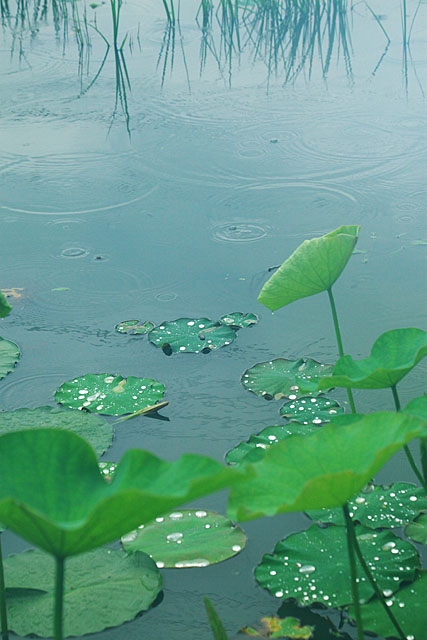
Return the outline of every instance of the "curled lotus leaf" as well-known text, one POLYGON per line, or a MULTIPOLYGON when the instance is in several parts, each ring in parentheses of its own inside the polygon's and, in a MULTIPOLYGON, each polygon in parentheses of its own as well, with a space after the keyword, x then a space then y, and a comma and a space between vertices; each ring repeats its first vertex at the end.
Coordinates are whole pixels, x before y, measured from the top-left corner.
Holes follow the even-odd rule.
POLYGON ((257 364, 245 371, 241 379, 243 385, 249 391, 268 400, 286 398, 292 400, 305 395, 319 396, 318 383, 320 378, 328 375, 332 372, 333 366, 320 363, 310 358, 306 359, 291 360, 282 358, 257 364))
POLYGON ((246 627, 239 631, 248 636, 265 638, 281 638, 305 640, 310 640, 313 636, 314 627, 308 626, 302 626, 298 619, 291 617, 282 618, 274 617, 265 617, 260 619, 261 624, 258 628, 246 627))
POLYGON ((7 300, 6 296, 0 291, 0 318, 6 317, 10 312, 13 309, 7 300))
POLYGON ((418 417, 423 420, 427 422, 427 394, 413 399, 407 404, 403 411, 410 414, 418 417))
POLYGON ((176 320, 164 322, 152 330, 149 335, 149 340, 157 347, 161 348, 167 356, 177 352, 191 353, 208 352, 228 345, 236 338, 236 331, 231 327, 214 322, 207 318, 181 318, 176 320))
POLYGON ((414 541, 422 544, 427 545, 427 512, 424 512, 413 522, 408 525, 405 530, 405 533, 407 537, 414 541))
POLYGON ((225 466, 205 456, 185 455, 176 461, 169 463, 144 450, 127 450, 109 483, 100 471, 96 454, 87 442, 70 431, 41 428, 0 435, 0 522, 5 526, 31 543, 59 557, 76 555, 116 540, 126 533, 185 503, 227 487, 245 477, 245 472, 225 466))
POLYGON ((302 426, 296 422, 285 426, 281 425, 270 426, 265 428, 259 433, 255 435, 251 435, 247 441, 241 443, 226 453, 225 460, 227 464, 234 465, 239 464, 244 460, 245 462, 252 461, 250 462, 258 461, 270 447, 287 437, 295 434, 304 435, 312 432, 317 428, 312 424, 302 426))
POLYGON ((165 389, 163 384, 149 378, 139 378, 131 376, 124 378, 118 375, 102 374, 88 374, 64 383, 55 393, 55 398, 58 403, 70 408, 109 415, 120 415, 136 412, 147 407, 158 404, 164 395, 165 389))
POLYGON ((13 342, 0 337, 0 380, 13 370, 20 357, 20 351, 18 346, 13 342))
POLYGON ((343 226, 323 236, 304 241, 294 252, 279 268, 263 286, 258 298, 259 302, 274 311, 292 302, 305 297, 311 296, 331 288, 345 267, 351 256, 358 239, 360 227, 355 225, 343 226))
MULTIPOLYGON (((120 625, 135 618, 139 613, 148 609, 154 601, 162 588, 162 577, 154 562, 148 555, 141 552, 128 557, 123 551, 103 548, 95 550, 67 561, 64 600, 64 636, 80 636, 120 625)), ((5 560, 5 573, 8 587, 7 594, 9 629, 21 636, 32 634, 50 638, 52 629, 52 613, 54 602, 54 560, 42 551, 32 550, 11 556, 5 560)))
POLYGON ((331 375, 319 381, 319 388, 324 389, 332 387, 360 388, 367 389, 387 388, 395 385, 414 368, 419 361, 427 355, 427 332, 416 328, 407 328, 391 330, 381 335, 373 345, 370 356, 360 360, 355 360, 349 355, 345 355, 338 360, 331 375))
POLYGON ((149 321, 129 320, 119 322, 115 327, 116 332, 124 334, 146 334, 150 332, 155 326, 152 322, 149 321))
MULTIPOLYGON (((313 524, 308 530, 288 536, 277 544, 272 555, 265 555, 255 571, 256 581, 278 598, 283 599, 294 598, 301 606, 309 606, 316 602, 332 608, 350 605, 353 600, 349 577, 350 570, 345 526, 337 526, 323 528, 313 524)), ((401 582, 414 579, 416 570, 420 565, 416 550, 412 544, 399 538, 389 531, 377 532, 365 527, 357 525, 355 531, 363 557, 374 572, 376 582, 382 591, 390 595, 398 590, 401 582)), ((357 564, 356 571, 359 578, 359 591, 361 600, 366 601, 374 595, 374 590, 367 580, 361 565, 357 564)))
POLYGON ((256 314, 250 313, 245 314, 241 312, 232 312, 221 317, 219 321, 222 325, 230 326, 237 329, 240 328, 245 328, 253 325, 258 323, 258 318, 256 314))
MULTIPOLYGON (((363 525, 373 528, 390 528, 401 527, 413 521, 422 510, 427 509, 427 498, 423 489, 410 483, 398 482, 387 487, 371 485, 348 502, 350 514, 353 519, 363 525)), ((341 508, 335 509, 325 509, 310 511, 307 514, 310 518, 318 522, 329 523, 344 525, 345 521, 341 508)))
POLYGON ((297 422, 306 425, 311 423, 317 425, 324 423, 330 422, 333 417, 343 412, 342 408, 338 402, 324 396, 316 397, 303 397, 296 400, 289 401, 282 406, 279 414, 293 422, 297 422))
POLYGON ((232 523, 229 519, 219 514, 201 509, 187 509, 176 511, 157 518, 154 522, 144 525, 122 537, 122 543, 125 550, 130 553, 143 550, 151 556, 159 568, 178 568, 203 567, 223 561, 239 553, 244 547, 246 543, 246 537, 243 531, 232 523))
POLYGON ((43 406, 34 409, 22 408, 12 411, 0 412, 0 435, 24 429, 41 428, 57 428, 71 431, 84 438, 94 449, 99 457, 111 446, 113 438, 113 426, 98 416, 87 413, 60 407, 43 406))

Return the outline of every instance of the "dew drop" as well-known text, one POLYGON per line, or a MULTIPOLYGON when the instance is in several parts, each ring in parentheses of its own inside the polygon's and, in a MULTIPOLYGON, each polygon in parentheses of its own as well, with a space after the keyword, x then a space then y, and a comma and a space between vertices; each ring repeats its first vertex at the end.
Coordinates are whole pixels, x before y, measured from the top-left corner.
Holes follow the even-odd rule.
POLYGON ((164 568, 165 564, 163 561, 156 561, 156 566, 161 569, 162 568, 164 568))
POLYGON ((172 520, 176 520, 181 518, 183 517, 183 513, 179 512, 174 512, 168 515, 172 520))
POLYGON ((179 532, 174 532, 167 535, 166 538, 169 542, 180 542, 183 537, 183 533, 179 532))
POLYGON ((312 565, 304 565, 299 568, 299 572, 304 574, 308 574, 312 573, 317 569, 312 565))
POLYGON ((275 594, 276 597, 278 598, 282 598, 284 594, 283 591, 277 591, 275 594))
POLYGON ((195 516, 199 518, 203 518, 207 516, 207 512, 202 510, 199 510, 195 512, 195 516))
POLYGON ((239 545, 233 545, 232 547, 232 551, 236 552, 236 553, 240 551, 241 551, 241 546, 239 545))
POLYGON ((196 559, 192 560, 185 560, 175 563, 175 567, 178 568, 201 567, 204 567, 210 565, 209 560, 203 559, 196 559))

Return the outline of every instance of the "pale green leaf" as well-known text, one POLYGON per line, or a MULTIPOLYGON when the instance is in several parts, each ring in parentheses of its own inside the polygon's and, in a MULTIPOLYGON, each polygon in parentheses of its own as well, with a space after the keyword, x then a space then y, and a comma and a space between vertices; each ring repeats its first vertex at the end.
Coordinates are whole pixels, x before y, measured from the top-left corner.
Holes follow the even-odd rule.
POLYGON ((13 370, 20 357, 20 351, 18 346, 14 343, 1 337, 0 338, 0 380, 13 370))

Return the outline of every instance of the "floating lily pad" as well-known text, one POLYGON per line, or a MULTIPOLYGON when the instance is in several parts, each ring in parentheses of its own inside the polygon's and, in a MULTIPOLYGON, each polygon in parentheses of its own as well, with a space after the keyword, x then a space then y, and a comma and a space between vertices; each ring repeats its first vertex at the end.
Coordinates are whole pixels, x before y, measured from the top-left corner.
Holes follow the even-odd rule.
POLYGON ((111 480, 114 474, 117 467, 117 463, 112 462, 108 461, 100 461, 99 464, 99 468, 101 472, 101 473, 106 479, 110 479, 111 480))
POLYGON ((243 373, 241 381, 245 388, 249 391, 268 400, 286 398, 293 400, 304 395, 316 396, 320 394, 317 387, 320 378, 331 374, 333 366, 320 363, 312 359, 305 359, 291 360, 279 358, 272 361, 258 363, 243 373))
MULTIPOLYGON (((389 528, 400 527, 412 521, 423 509, 427 509, 427 499, 424 490, 409 483, 399 482, 388 487, 378 486, 372 486, 349 501, 349 508, 352 518, 363 525, 373 528, 389 528)), ((316 521, 344 525, 345 521, 341 508, 335 509, 325 509, 309 511, 307 515, 312 519, 316 521)))
MULTIPOLYGON (((345 527, 336 526, 323 528, 313 524, 308 530, 288 536, 276 545, 273 555, 265 555, 261 563, 255 570, 256 581, 279 599, 294 598, 300 605, 309 606, 315 602, 330 607, 340 607, 352 604, 350 571, 345 527)), ((414 579, 416 569, 420 566, 416 550, 412 544, 399 538, 389 531, 377 532, 359 525, 355 530, 362 554, 375 576, 377 584, 384 593, 390 595, 398 590, 401 582, 414 579)), ((360 600, 367 601, 375 592, 367 579, 360 564, 356 564, 359 581, 360 600)))
POLYGON ((258 323, 258 318, 256 314, 250 313, 245 314, 241 312, 232 312, 234 313, 227 314, 221 317, 219 321, 221 324, 229 326, 236 328, 245 328, 253 325, 258 323))
POLYGON ((293 422, 297 422, 301 424, 307 425, 311 423, 318 425, 324 423, 330 422, 333 417, 343 412, 343 408, 335 401, 323 396, 315 397, 303 397, 296 400, 289 401, 282 406, 279 414, 293 422))
MULTIPOLYGON (((425 638, 426 624, 427 580, 427 571, 422 571, 414 582, 405 586, 395 594, 386 598, 386 602, 395 616, 400 625, 407 640, 421 640, 425 638)), ((396 638, 396 631, 378 599, 376 598, 361 607, 362 620, 364 629, 373 632, 382 637, 391 638, 396 638)), ((352 607, 349 615, 355 615, 352 607)))
POLYGON ((155 522, 142 526, 138 529, 122 537, 122 543, 126 551, 131 552, 143 550, 153 558, 159 568, 176 568, 203 567, 223 561, 239 553, 244 547, 246 543, 246 537, 243 531, 228 519, 216 513, 203 510, 185 509, 156 518, 155 522))
POLYGON ((138 320, 126 320, 119 323, 115 326, 115 330, 120 333, 125 334, 146 334, 150 332, 155 326, 152 322, 148 321, 142 322, 138 320))
POLYGON ((427 355, 427 332, 416 328, 391 330, 381 335, 373 345, 370 356, 361 360, 355 360, 349 355, 345 355, 338 360, 331 375, 318 382, 320 389, 335 387, 374 389, 390 387, 397 384, 419 361, 427 355))
POLYGON ((0 380, 4 377, 11 371, 12 371, 20 357, 20 351, 18 346, 14 343, 1 337, 0 338, 0 380))
POLYGON ((330 288, 338 278, 351 256, 357 242, 360 226, 343 226, 323 236, 304 241, 294 252, 279 268, 264 285, 258 298, 260 302, 272 310, 278 309, 296 300, 317 294, 330 288))
POLYGON ((121 415, 135 412, 146 407, 159 403, 163 396, 165 391, 164 385, 150 378, 139 378, 131 376, 124 378, 118 375, 102 374, 88 374, 62 384, 55 394, 56 401, 66 407, 109 415, 121 415))
POLYGON ((207 318, 181 318, 176 320, 165 322, 151 331, 149 335, 149 340, 157 347, 162 348, 167 355, 177 352, 195 353, 206 352, 217 349, 230 344, 236 338, 236 331, 232 328, 210 320, 207 318))
POLYGON ((44 406, 32 409, 24 408, 11 411, 0 412, 0 434, 26 429, 50 427, 72 431, 88 441, 99 457, 111 446, 113 438, 113 428, 109 423, 98 416, 59 407, 44 406))
POLYGON ((239 631, 248 636, 266 638, 282 638, 308 640, 312 637, 314 627, 308 626, 301 626, 300 622, 297 618, 289 617, 283 619, 276 617, 265 617, 261 619, 261 624, 258 628, 248 627, 243 628, 239 631))
POLYGON ((259 460, 262 456, 264 451, 268 449, 272 445, 291 435, 304 435, 312 432, 317 428, 311 424, 305 426, 295 423, 287 425, 278 425, 266 427, 258 435, 251 435, 247 442, 242 442, 234 448, 230 450, 226 453, 225 460, 227 463, 233 465, 238 464, 245 460, 245 462, 259 460))
POLYGON ((423 513, 413 522, 408 525, 405 530, 407 537, 414 541, 422 544, 427 545, 427 513, 423 513))
POLYGON ((7 299, 4 294, 0 291, 0 318, 6 317, 10 312, 12 309, 11 305, 8 303, 7 299))
MULTIPOLYGON (((80 636, 120 625, 135 618, 137 614, 148 609, 162 588, 162 580, 159 570, 149 556, 143 553, 128 556, 122 551, 103 548, 67 560, 64 600, 64 636, 80 636)), ((5 562, 5 574, 7 587, 14 589, 13 595, 7 597, 9 629, 22 637, 32 633, 44 637, 52 637, 52 616, 54 596, 54 559, 42 551, 27 551, 7 558, 5 562), (33 592, 20 595, 16 588, 32 588, 33 592)))

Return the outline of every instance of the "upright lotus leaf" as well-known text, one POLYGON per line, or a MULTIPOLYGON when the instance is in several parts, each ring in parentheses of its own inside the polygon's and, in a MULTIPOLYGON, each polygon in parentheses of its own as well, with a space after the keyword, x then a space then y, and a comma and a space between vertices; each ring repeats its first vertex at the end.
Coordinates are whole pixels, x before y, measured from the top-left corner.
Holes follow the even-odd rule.
POLYGON ((164 395, 165 389, 163 384, 149 378, 139 378, 131 376, 124 378, 118 375, 102 374, 88 374, 64 383, 55 393, 55 400, 66 407, 109 415, 121 415, 135 412, 150 406, 158 404, 164 395))
POLYGON ((427 512, 420 515, 416 520, 408 525, 405 530, 405 533, 407 537, 414 541, 422 544, 427 545, 427 512))
POLYGON ((71 431, 86 439, 99 457, 111 446, 113 438, 113 428, 111 424, 99 417, 88 413, 59 407, 44 406, 32 409, 24 408, 11 411, 0 412, 0 434, 8 433, 25 429, 40 428, 59 428, 71 431))
MULTIPOLYGON (((415 519, 422 510, 427 508, 427 498, 423 489, 409 483, 397 482, 387 487, 371 485, 348 502, 350 514, 353 520, 372 528, 390 528, 401 527, 415 519)), ((325 509, 310 511, 307 514, 310 518, 318 522, 330 523, 344 525, 345 521, 341 508, 325 509)))
POLYGON ((251 313, 245 314, 241 312, 232 312, 221 317, 219 321, 221 324, 233 327, 234 328, 245 328, 253 325, 258 322, 258 318, 255 314, 251 313))
POLYGON ((332 387, 360 388, 369 389, 387 388, 395 385, 423 358, 427 355, 427 332, 416 328, 391 330, 381 335, 373 345, 370 356, 361 360, 355 360, 349 355, 345 355, 338 360, 331 375, 320 380, 318 389, 324 389, 332 387))
POLYGON ((280 638, 306 640, 310 640, 313 636, 314 627, 308 626, 302 626, 298 619, 291 617, 282 618, 274 617, 265 617, 261 619, 261 624, 258 628, 250 627, 245 627, 239 631, 247 636, 263 638, 280 638))
MULTIPOLYGON (((273 554, 265 555, 255 571, 256 581, 278 598, 285 599, 294 598, 301 606, 309 606, 316 602, 332 608, 350 605, 354 601, 349 577, 350 572, 346 533, 346 528, 342 526, 323 528, 313 524, 309 529, 289 536, 277 544, 273 554)), ((406 580, 413 580, 417 569, 420 565, 415 547, 410 543, 401 539, 389 531, 377 532, 365 527, 357 525, 355 532, 363 557, 374 574, 376 582, 381 590, 390 596, 399 589, 400 583, 406 580)), ((366 601, 374 595, 374 590, 364 573, 361 565, 357 564, 357 573, 359 577, 360 599, 366 601)))
POLYGON ((231 520, 240 521, 285 512, 341 506, 363 488, 393 454, 412 439, 427 433, 427 424, 407 414, 382 412, 365 415, 338 416, 329 424, 309 435, 287 438, 266 451, 261 461, 252 465, 255 476, 231 488, 228 513, 231 520))
MULTIPOLYGON (((386 603, 395 616, 408 640, 423 640, 426 636, 426 613, 427 591, 427 571, 421 571, 415 581, 405 586, 392 596, 386 598, 386 603)), ((373 632, 382 637, 391 638, 396 638, 396 631, 379 600, 375 598, 361 607, 363 626, 365 630, 373 632)), ((354 615, 353 608, 350 608, 350 615, 354 615)))
POLYGON ((245 388, 249 391, 268 400, 286 398, 293 400, 304 395, 319 395, 318 382, 323 376, 332 374, 333 366, 320 363, 310 358, 306 359, 291 360, 279 358, 272 361, 258 363, 244 372, 241 381, 245 388))
POLYGON ((403 410, 405 412, 418 417, 423 420, 427 421, 427 394, 414 399, 409 402, 403 410))
POLYGON ((6 317, 10 312, 12 309, 11 305, 8 303, 7 299, 4 294, 0 291, 0 318, 6 317))
POLYGON ((360 226, 353 225, 351 226, 343 226, 323 236, 309 240, 305 240, 271 277, 264 285, 257 300, 274 311, 292 302, 330 289, 342 272, 351 256, 358 239, 360 226))
MULTIPOLYGON (((255 451, 258 453, 256 460, 262 459, 262 453, 278 442, 291 435, 299 434, 304 435, 311 433, 317 428, 313 425, 309 425, 303 426, 297 423, 292 423, 288 425, 277 425, 267 427, 257 434, 249 437, 248 441, 242 442, 234 448, 227 452, 225 458, 226 463, 232 465, 239 464, 243 461, 248 461, 247 456, 255 451)), ((250 461, 255 461, 251 455, 250 461)))
POLYGON ((303 397, 296 400, 291 400, 284 404, 280 410, 280 414, 292 422, 297 422, 306 425, 310 423, 320 425, 320 424, 330 422, 333 417, 343 412, 343 410, 339 403, 324 396, 316 397, 303 397))
POLYGON ((239 553, 244 547, 246 543, 246 537, 243 531, 234 525, 230 520, 219 514, 199 509, 185 509, 160 516, 153 522, 147 525, 141 525, 138 529, 123 536, 121 541, 126 552, 143 551, 151 556, 159 568, 174 568, 205 567, 225 560, 239 553))
POLYGON ((155 326, 152 322, 148 321, 142 322, 138 320, 126 320, 119 323, 115 326, 116 332, 124 334, 146 334, 150 332, 155 326))
POLYGON ((95 453, 88 443, 73 433, 64 430, 32 429, 0 436, 0 521, 8 528, 35 545, 59 557, 65 557, 82 553, 117 539, 124 534, 189 501, 224 488, 245 477, 244 472, 227 467, 207 457, 195 455, 185 455, 175 462, 166 462, 144 450, 130 450, 125 453, 110 482, 106 481, 100 472, 95 453))
POLYGON ((13 370, 20 357, 20 351, 18 346, 14 343, 1 337, 0 338, 0 379, 6 376, 9 372, 13 370))
MULTIPOLYGON (((152 559, 147 555, 140 552, 128 557, 123 551, 101 548, 67 561, 64 600, 65 613, 64 626, 65 636, 81 636, 88 633, 95 633, 131 620, 141 612, 148 609, 162 588, 162 579, 160 573, 152 559)), ((5 562, 9 629, 22 637, 31 634, 51 638, 54 592, 54 560, 42 551, 34 550, 10 556, 5 562)))
POLYGON ((218 349, 231 343, 236 338, 236 331, 231 327, 214 322, 207 318, 181 318, 173 321, 164 322, 149 333, 149 340, 157 347, 162 348, 166 355, 170 355, 175 352, 198 353, 202 351, 207 352, 218 349))

